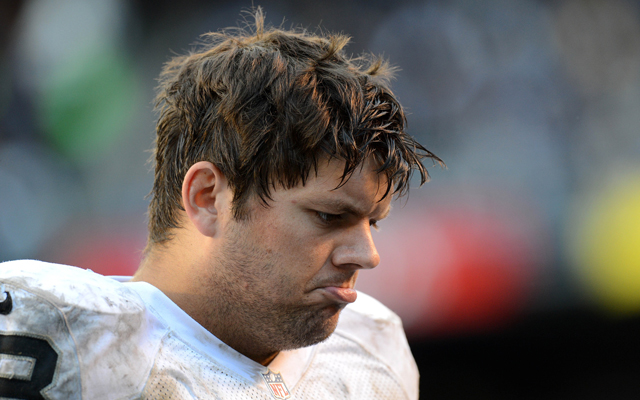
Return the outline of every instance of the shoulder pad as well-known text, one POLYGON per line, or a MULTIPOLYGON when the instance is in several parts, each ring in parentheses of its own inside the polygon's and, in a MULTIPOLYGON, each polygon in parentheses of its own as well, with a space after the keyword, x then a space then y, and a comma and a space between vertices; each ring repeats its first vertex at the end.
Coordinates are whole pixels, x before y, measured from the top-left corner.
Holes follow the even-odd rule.
POLYGON ((82 398, 132 398, 139 392, 151 367, 156 344, 164 329, 148 317, 143 303, 139 296, 125 285, 114 280, 79 268, 30 260, 19 260, 0 264, 0 301, 11 298, 11 304, 0 316, 0 379, 0 398, 43 398, 59 399, 82 398), (6 392, 17 388, 30 392, 6 392))
POLYGON ((142 311, 143 305, 139 297, 132 291, 113 279, 79 268, 65 265, 55 264, 32 260, 17 260, 0 264, 0 283, 24 289, 43 298, 55 304, 78 307, 84 309, 90 309, 100 313, 108 313, 119 312, 133 313, 142 311))
POLYGON ((358 291, 357 301, 345 307, 341 314, 338 325, 334 334, 341 335, 357 343, 388 366, 402 383, 410 398, 418 398, 419 373, 407 341, 400 318, 392 311, 374 298, 358 291))

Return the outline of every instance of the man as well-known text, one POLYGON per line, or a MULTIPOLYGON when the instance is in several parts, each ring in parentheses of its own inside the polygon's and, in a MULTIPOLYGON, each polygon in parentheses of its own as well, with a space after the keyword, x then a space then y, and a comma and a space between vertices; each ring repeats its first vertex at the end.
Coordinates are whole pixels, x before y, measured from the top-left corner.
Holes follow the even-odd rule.
POLYGON ((359 270, 373 268, 380 262, 370 230, 389 213, 392 196, 406 192, 413 169, 419 172, 423 184, 429 176, 421 162, 425 157, 441 161, 406 134, 403 110, 387 86, 388 66, 375 60, 365 69, 365 60, 351 60, 342 53, 348 39, 342 36, 318 37, 307 33, 264 28, 262 12, 257 9, 255 31, 213 32, 199 51, 171 60, 163 69, 157 101, 159 112, 155 153, 155 178, 149 213, 150 236, 144 259, 134 278, 114 279, 76 268, 31 261, 13 261, 0 266, 3 299, 0 310, 0 397, 26 399, 44 398, 63 399, 288 399, 415 399, 418 395, 418 373, 398 317, 372 298, 353 290, 359 270))

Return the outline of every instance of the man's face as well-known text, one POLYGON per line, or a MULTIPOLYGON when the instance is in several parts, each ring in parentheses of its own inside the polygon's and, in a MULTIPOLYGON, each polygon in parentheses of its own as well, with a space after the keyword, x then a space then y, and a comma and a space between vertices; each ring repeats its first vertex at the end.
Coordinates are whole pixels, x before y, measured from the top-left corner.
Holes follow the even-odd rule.
POLYGON ((320 164, 317 176, 311 175, 305 186, 299 185, 295 188, 274 190, 268 208, 255 201, 251 206, 251 217, 245 221, 230 220, 224 227, 222 251, 214 261, 210 285, 216 288, 215 307, 225 315, 227 324, 225 336, 245 343, 250 340, 259 347, 273 351, 303 347, 322 341, 335 330, 340 310, 355 299, 354 287, 359 269, 375 267, 380 260, 371 236, 372 225, 386 216, 390 209, 391 195, 381 200, 387 187, 386 177, 375 173, 373 161, 368 161, 352 175, 346 184, 337 189, 344 162, 333 160, 320 164))

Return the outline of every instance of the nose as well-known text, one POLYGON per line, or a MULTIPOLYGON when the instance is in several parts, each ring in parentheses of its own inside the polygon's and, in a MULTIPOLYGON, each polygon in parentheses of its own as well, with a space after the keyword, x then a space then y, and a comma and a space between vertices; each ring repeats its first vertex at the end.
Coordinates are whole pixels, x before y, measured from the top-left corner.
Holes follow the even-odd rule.
POLYGON ((334 251, 332 258, 333 264, 340 268, 359 269, 371 269, 376 267, 380 263, 380 258, 373 239, 368 221, 345 231, 340 239, 340 242, 334 251))

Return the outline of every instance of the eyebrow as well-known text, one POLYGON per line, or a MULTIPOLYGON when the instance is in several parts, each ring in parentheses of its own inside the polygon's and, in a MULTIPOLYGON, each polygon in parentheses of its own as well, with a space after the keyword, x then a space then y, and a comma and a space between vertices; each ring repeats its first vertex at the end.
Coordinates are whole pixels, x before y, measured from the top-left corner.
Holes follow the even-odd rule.
MULTIPOLYGON (((365 210, 364 210, 355 206, 352 204, 340 199, 325 199, 321 200, 313 199, 310 203, 314 205, 328 208, 335 212, 342 213, 346 213, 361 217, 369 215, 365 210)), ((382 220, 388 216, 391 210, 391 204, 386 210, 384 210, 380 217, 376 220, 382 220)))

